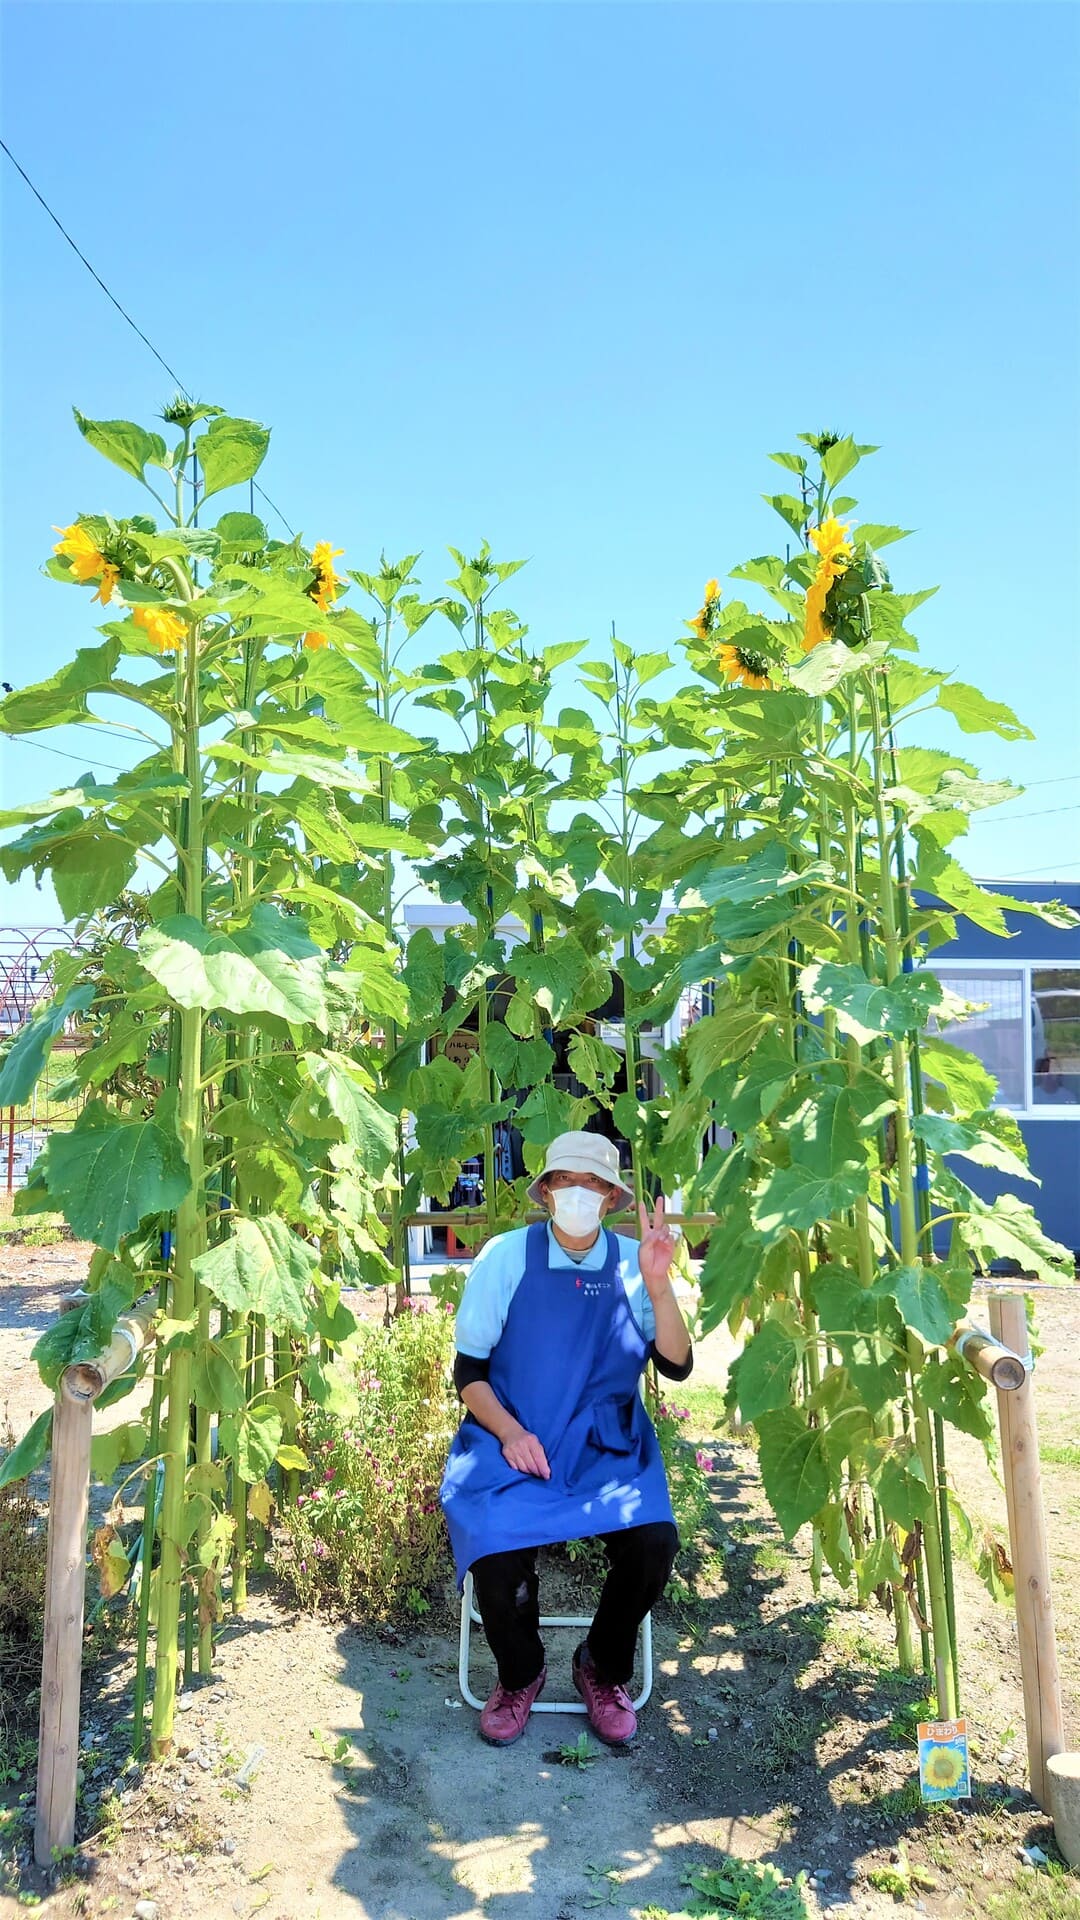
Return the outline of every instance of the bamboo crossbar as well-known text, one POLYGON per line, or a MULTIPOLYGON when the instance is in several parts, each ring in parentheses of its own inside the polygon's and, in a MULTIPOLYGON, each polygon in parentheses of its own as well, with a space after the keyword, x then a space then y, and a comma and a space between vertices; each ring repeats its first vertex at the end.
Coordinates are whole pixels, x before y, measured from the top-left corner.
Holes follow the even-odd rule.
POLYGON ((957 1355, 997 1389, 1003 1391, 1015 1391, 1022 1387, 1027 1377, 1028 1367, 1025 1358, 1004 1345, 989 1332, 969 1322, 964 1322, 957 1327, 949 1343, 957 1355))
MULTIPOLYGON (((148 1295, 121 1316, 105 1351, 65 1369, 57 1387, 52 1437, 35 1832, 35 1861, 46 1869, 54 1863, 56 1849, 70 1848, 74 1838, 79 1730, 93 1404, 104 1388, 128 1369, 151 1338, 156 1298, 148 1295)), ((77 1310, 89 1296, 84 1293, 64 1298, 60 1311, 77 1310)))

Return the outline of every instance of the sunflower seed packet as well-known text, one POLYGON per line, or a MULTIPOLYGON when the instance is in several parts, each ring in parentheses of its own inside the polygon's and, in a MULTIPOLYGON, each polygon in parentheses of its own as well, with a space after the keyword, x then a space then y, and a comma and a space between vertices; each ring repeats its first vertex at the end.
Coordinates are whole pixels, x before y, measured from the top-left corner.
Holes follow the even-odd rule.
POLYGON ((967 1719, 953 1721, 918 1723, 918 1741, 920 1784, 923 1799, 929 1803, 971 1798, 967 1719))

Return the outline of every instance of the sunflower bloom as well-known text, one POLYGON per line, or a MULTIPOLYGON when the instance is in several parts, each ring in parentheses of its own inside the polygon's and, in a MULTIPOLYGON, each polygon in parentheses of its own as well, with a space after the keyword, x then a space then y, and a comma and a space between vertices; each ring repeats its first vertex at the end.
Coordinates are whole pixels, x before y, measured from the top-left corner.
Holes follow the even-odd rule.
POLYGON ((957 1786, 965 1774, 964 1755, 958 1747, 943 1744, 932 1747, 924 1764, 924 1773, 927 1784, 942 1791, 957 1786))
POLYGON ((93 598, 107 604, 119 579, 119 569, 111 563, 97 547, 85 527, 76 523, 64 528, 54 528, 62 537, 53 550, 55 554, 68 560, 72 577, 80 584, 99 581, 98 591, 93 598))
POLYGON ((148 604, 138 604, 132 610, 133 621, 146 632, 155 646, 163 653, 176 650, 186 635, 187 629, 185 621, 179 616, 159 606, 148 604))
POLYGON ((312 551, 312 567, 316 578, 309 592, 321 612, 327 612, 337 597, 343 582, 335 574, 333 562, 344 550, 333 550, 328 541, 317 542, 312 551))
POLYGON ((806 615, 803 649, 806 653, 831 637, 825 622, 825 605, 832 583, 845 572, 851 556, 851 547, 846 537, 850 527, 840 525, 834 516, 829 516, 819 527, 809 529, 809 539, 820 556, 814 580, 806 590, 806 615))
POLYGON ((712 578, 705 583, 703 606, 690 624, 694 632, 702 639, 707 639, 715 627, 718 617, 721 595, 718 579, 712 578))
POLYGON ((821 557, 829 561, 840 559, 848 560, 851 556, 851 547, 846 537, 851 528, 847 525, 841 526, 834 516, 830 515, 819 527, 809 529, 809 539, 821 557))
POLYGON ((306 650, 316 651, 327 647, 329 643, 327 634, 317 631, 304 632, 303 639, 303 645, 306 650))
POLYGON ((109 561, 104 561, 101 570, 101 578, 97 589, 92 597, 92 601, 100 602, 103 606, 109 603, 120 579, 120 572, 118 567, 109 561))
POLYGON ((756 690, 769 689, 772 683, 769 677, 769 662, 766 655, 725 642, 717 651, 717 663, 728 685, 741 685, 756 690))

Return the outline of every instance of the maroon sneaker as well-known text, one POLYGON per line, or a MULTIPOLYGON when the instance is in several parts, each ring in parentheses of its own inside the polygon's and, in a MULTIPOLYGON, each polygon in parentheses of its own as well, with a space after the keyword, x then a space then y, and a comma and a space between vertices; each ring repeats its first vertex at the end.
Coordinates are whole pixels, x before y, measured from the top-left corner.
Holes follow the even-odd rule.
POLYGON ((637 1729, 636 1716, 628 1693, 623 1685, 599 1682, 586 1642, 575 1653, 573 1664, 573 1679, 575 1687, 584 1700, 589 1721, 594 1731, 601 1740, 613 1746, 626 1744, 633 1740, 637 1729))
POLYGON ((507 1746, 514 1743, 524 1733, 532 1706, 544 1687, 546 1680, 546 1665, 534 1682, 523 1688, 508 1691, 499 1682, 481 1712, 479 1727, 480 1735, 487 1743, 498 1746, 507 1746))

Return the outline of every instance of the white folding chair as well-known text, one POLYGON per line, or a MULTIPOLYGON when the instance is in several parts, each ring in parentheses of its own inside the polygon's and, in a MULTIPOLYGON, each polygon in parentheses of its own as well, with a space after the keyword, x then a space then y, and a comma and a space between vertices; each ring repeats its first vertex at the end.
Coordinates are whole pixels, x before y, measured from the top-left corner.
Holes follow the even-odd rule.
MULTIPOLYGON (((472 1625, 483 1625, 475 1603, 471 1572, 466 1574, 463 1588, 460 1623, 458 1676, 460 1692, 465 1702, 477 1710, 485 1704, 471 1689, 469 1674, 472 1625)), ((641 1648, 642 1690, 632 1703, 635 1710, 640 1709, 650 1697, 653 1680, 652 1623, 650 1613, 642 1622, 640 1644, 641 1648)), ((583 1701, 553 1701, 540 1699, 533 1704, 531 1712, 585 1714, 586 1709, 583 1701)), ((591 1616, 541 1616, 539 1626, 587 1629, 592 1623, 591 1616)))

